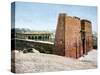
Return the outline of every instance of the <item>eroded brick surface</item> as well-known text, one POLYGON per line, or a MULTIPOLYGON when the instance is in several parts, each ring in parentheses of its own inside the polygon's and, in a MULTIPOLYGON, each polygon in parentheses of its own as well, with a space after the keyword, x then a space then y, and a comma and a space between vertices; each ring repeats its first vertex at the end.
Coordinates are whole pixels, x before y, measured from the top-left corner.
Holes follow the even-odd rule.
POLYGON ((75 58, 77 58, 85 54, 92 49, 92 29, 91 22, 87 20, 80 20, 80 18, 76 17, 67 16, 65 13, 61 13, 58 18, 58 22, 56 31, 55 42, 55 48, 54 53, 58 55, 70 57, 75 58))

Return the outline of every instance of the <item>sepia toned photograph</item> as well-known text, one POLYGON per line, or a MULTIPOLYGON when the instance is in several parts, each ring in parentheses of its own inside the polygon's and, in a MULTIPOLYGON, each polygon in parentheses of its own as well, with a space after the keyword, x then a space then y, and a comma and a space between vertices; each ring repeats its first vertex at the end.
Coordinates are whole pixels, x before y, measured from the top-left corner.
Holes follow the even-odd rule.
POLYGON ((78 70, 97 69, 98 65, 97 61, 98 49, 97 40, 98 42, 98 37, 97 13, 97 7, 95 6, 86 6, 78 5, 58 4, 40 3, 28 2, 12 2, 11 5, 11 72, 16 73, 31 73, 48 72, 65 71, 78 70))

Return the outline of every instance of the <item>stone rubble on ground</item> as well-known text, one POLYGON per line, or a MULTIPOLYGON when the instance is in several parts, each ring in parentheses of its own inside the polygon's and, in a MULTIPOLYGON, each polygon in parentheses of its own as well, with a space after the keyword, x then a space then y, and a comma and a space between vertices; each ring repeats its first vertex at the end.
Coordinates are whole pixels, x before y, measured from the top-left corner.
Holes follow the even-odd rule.
POLYGON ((33 48, 32 49, 33 53, 41 53, 39 51, 33 48))

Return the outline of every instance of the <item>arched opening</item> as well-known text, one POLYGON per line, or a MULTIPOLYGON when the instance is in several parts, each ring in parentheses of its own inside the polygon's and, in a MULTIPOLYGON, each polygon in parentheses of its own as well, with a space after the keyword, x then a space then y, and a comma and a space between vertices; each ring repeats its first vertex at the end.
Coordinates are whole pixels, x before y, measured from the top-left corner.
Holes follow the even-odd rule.
POLYGON ((46 35, 45 38, 47 40, 49 40, 49 35, 46 35))
POLYGON ((35 35, 34 40, 37 40, 37 36, 36 37, 35 35))
POLYGON ((28 39, 31 39, 30 35, 29 37, 28 35, 28 39))
POLYGON ((42 37, 40 36, 39 35, 38 40, 42 40, 42 37))
POLYGON ((49 34, 47 37, 48 41, 49 39, 49 34))
POLYGON ((32 40, 34 40, 34 36, 32 36, 32 40))

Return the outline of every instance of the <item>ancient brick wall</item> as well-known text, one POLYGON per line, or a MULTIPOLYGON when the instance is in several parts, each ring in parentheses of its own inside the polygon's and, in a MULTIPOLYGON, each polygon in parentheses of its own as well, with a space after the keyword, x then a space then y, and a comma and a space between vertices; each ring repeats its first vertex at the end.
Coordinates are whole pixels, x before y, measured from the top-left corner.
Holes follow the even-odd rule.
POLYGON ((65 56, 76 58, 78 58, 80 56, 82 47, 81 45, 82 43, 81 42, 81 38, 80 29, 81 31, 80 19, 78 17, 74 17, 66 16, 65 29, 65 56))
POLYGON ((65 56, 65 22, 66 14, 60 14, 58 18, 58 22, 56 31, 55 42, 55 47, 54 54, 65 56))
POLYGON ((87 54, 88 51, 92 49, 92 31, 91 22, 87 20, 80 20, 80 18, 76 17, 67 16, 65 13, 61 13, 63 14, 60 14, 58 18, 58 22, 56 31, 55 42, 55 48, 54 53, 58 55, 66 56, 68 57, 77 58, 85 54, 87 54))

